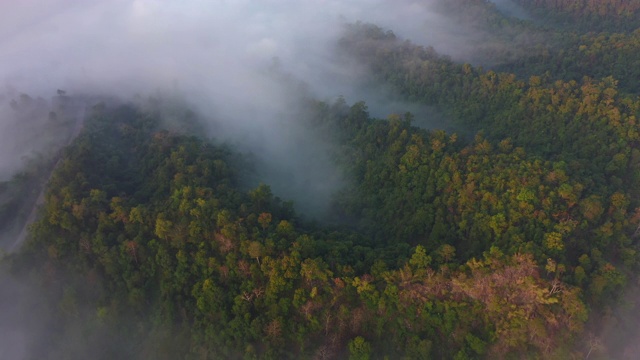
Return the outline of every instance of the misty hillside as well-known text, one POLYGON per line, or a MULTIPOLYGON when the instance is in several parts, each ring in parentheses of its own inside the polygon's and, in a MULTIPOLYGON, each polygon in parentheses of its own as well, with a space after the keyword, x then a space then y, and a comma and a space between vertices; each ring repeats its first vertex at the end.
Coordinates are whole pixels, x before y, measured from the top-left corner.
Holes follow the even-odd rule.
POLYGON ((0 72, 5 85, 0 104, 0 359, 635 359, 639 357, 640 237, 640 1, 366 0, 307 2, 282 1, 167 4, 150 0, 84 3, 67 0, 27 1, 19 5, 0 5, 0 54, 6 62, 0 72))

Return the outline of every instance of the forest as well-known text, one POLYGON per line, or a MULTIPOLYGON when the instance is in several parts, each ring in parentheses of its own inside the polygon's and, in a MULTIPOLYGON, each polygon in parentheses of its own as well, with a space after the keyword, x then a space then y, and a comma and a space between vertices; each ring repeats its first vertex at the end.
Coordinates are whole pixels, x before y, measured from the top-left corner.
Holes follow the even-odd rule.
MULTIPOLYGON (((47 340, 33 345, 28 359, 589 359, 635 359, 637 354, 640 254, 640 2, 632 0, 582 1, 514 1, 531 13, 531 21, 503 15, 493 3, 481 0, 457 0, 443 3, 443 11, 464 8, 459 17, 481 19, 477 25, 512 47, 486 48, 479 64, 462 62, 396 35, 393 31, 365 21, 346 24, 335 50, 366 69, 369 83, 391 88, 403 101, 430 106, 447 121, 446 129, 417 127, 415 115, 408 112, 375 119, 364 101, 324 100, 303 92, 295 98, 300 123, 330 145, 332 160, 348 181, 331 197, 329 210, 320 218, 310 218, 296 208, 300 205, 274 193, 268 183, 252 184, 248 179, 259 178, 257 159, 215 136, 202 136, 198 117, 185 110, 180 128, 167 126, 158 112, 129 101, 93 101, 79 136, 52 156, 41 158, 25 171, 0 184, 0 230, 15 229, 35 199, 31 184, 46 182, 45 200, 20 252, 3 254, 0 265, 12 274, 28 274, 24 280, 42 293, 30 299, 32 322, 45 322, 47 340), (523 42, 515 34, 524 31, 535 35, 523 42)), ((47 119, 69 134, 69 115, 62 110, 47 119)))

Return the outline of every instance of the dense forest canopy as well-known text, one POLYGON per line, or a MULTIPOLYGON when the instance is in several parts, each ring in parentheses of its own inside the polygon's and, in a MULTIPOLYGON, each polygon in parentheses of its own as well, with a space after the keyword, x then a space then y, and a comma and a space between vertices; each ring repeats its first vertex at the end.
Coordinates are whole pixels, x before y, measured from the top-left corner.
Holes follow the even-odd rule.
MULTIPOLYGON (((154 98, 147 103, 76 98, 59 92, 56 104, 85 104, 82 132, 67 146, 35 160, 24 172, 0 183, 0 230, 17 232, 32 207, 37 207, 37 184, 46 183, 44 202, 21 250, 3 257, 2 267, 40 291, 26 303, 33 310, 29 322, 36 333, 27 358, 279 359, 283 358, 416 359, 582 359, 635 358, 633 344, 639 335, 633 312, 637 309, 640 221, 640 62, 639 1, 514 1, 530 11, 530 21, 504 15, 491 2, 476 0, 437 2, 437 10, 470 21, 496 42, 479 48, 478 63, 466 63, 396 35, 393 30, 362 22, 346 24, 334 49, 366 70, 366 84, 389 88, 405 101, 436 109, 446 130, 413 126, 421 121, 409 112, 373 118, 365 101, 318 100, 282 68, 277 74, 293 87, 288 103, 299 125, 314 133, 345 180, 328 201, 327 211, 304 214, 304 205, 280 198, 268 183, 254 184, 268 163, 207 131, 195 113, 176 105, 171 113, 174 123, 165 122, 167 110, 154 98)), ((47 116, 46 126, 62 130, 50 149, 62 148, 71 135, 73 109, 62 109, 47 116)), ((14 102, 14 110, 22 117, 40 112, 26 94, 14 102)))
POLYGON ((544 15, 556 23, 569 22, 566 26, 571 29, 574 25, 583 30, 587 29, 592 31, 597 30, 612 30, 616 31, 625 30, 635 30, 640 24, 640 1, 634 0, 600 0, 596 1, 592 0, 513 0, 538 15, 544 15))

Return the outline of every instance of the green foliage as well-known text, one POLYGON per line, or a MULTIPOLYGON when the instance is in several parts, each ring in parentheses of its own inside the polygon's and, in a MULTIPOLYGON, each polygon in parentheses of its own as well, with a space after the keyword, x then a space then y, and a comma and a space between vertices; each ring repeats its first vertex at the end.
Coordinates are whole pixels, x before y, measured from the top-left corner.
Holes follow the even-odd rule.
MULTIPOLYGON (((561 295, 544 293, 551 283, 537 275, 532 257, 495 255, 486 261, 466 261, 447 240, 446 230, 434 242, 417 245, 411 255, 406 245, 381 242, 344 230, 310 230, 263 185, 247 192, 240 191, 228 151, 193 137, 173 135, 155 129, 143 115, 126 108, 94 117, 86 126, 90 129, 66 151, 63 164, 54 173, 46 196, 48 201, 22 259, 43 266, 38 270, 52 275, 71 272, 79 275, 73 286, 60 284, 58 307, 62 314, 80 318, 78 289, 88 287, 101 289, 83 305, 91 307, 90 316, 100 327, 125 321, 137 324, 126 331, 135 345, 153 341, 149 334, 181 334, 180 341, 166 351, 181 351, 188 357, 306 358, 350 353, 351 358, 365 359, 380 351, 393 356, 450 358, 457 354, 517 353, 531 347, 520 339, 525 329, 516 317, 542 317, 539 327, 554 323, 558 330, 573 335, 583 321, 557 304, 573 301, 579 312, 581 303, 571 285, 560 283, 567 289, 561 295), (535 299, 519 308, 501 307, 510 297, 535 299), (97 160, 101 158, 119 158, 116 169, 97 160), (434 271, 434 260, 440 266, 450 266, 451 271, 434 271), (107 135, 97 142, 92 128, 107 135), (515 322, 498 322, 505 315, 515 322), (497 279, 487 282, 489 274, 497 274, 497 279), (457 270, 453 263, 467 264, 457 270)), ((401 177, 414 170, 435 151, 426 145, 440 140, 439 159, 456 148, 442 132, 431 136, 410 127, 407 121, 380 122, 369 120, 358 106, 350 112, 365 121, 358 125, 364 133, 381 130, 405 141, 404 147, 418 146, 414 168, 409 165, 401 177)), ((622 281, 609 264, 596 270, 602 279, 589 283, 592 294, 610 294, 622 281)), ((543 333, 536 351, 555 346, 543 333)), ((140 344, 126 351, 140 357, 146 350, 140 344)), ((508 220, 495 216, 493 229, 505 227, 508 220)), ((63 335, 70 323, 60 322, 55 325, 63 335)), ((394 156, 400 160, 406 156, 401 147, 394 156)), ((385 143, 379 143, 380 156, 384 157, 385 143)), ((624 206, 624 199, 618 199, 615 206, 624 206)))
POLYGON ((369 360, 371 355, 371 347, 369 343, 362 337, 359 336, 349 342, 349 360, 369 360))
MULTIPOLYGON (((243 160, 229 148, 206 140, 162 130, 156 117, 127 106, 111 110, 97 106, 83 133, 64 153, 49 183, 46 202, 26 250, 11 262, 32 265, 43 277, 61 315, 82 319, 98 329, 128 320, 124 334, 133 344, 125 353, 131 357, 153 357, 164 350, 152 351, 142 344, 155 340, 175 338, 165 353, 187 358, 375 358, 522 358, 585 357, 581 340, 589 315, 597 321, 616 300, 640 263, 636 241, 640 219, 640 133, 637 128, 640 101, 629 93, 638 92, 636 83, 616 79, 627 70, 608 66, 624 58, 630 75, 635 73, 636 34, 576 34, 567 41, 577 45, 563 53, 536 52, 529 60, 516 60, 491 70, 455 62, 431 49, 415 45, 371 24, 349 25, 339 48, 368 67, 379 81, 390 84, 410 100, 438 107, 465 135, 412 127, 413 114, 391 115, 385 120, 370 118, 365 103, 305 101, 306 124, 334 145, 332 156, 350 180, 333 199, 331 225, 305 223, 264 184, 248 191, 240 186, 243 160), (89 312, 78 305, 85 295, 89 312), (75 274, 67 284, 62 274, 75 274)), ((589 3, 577 10, 566 3, 538 1, 531 6, 555 8, 565 15, 585 14, 596 19, 618 8, 611 26, 622 28, 633 22, 634 6, 609 0, 604 8, 589 3)), ((457 0, 440 8, 464 5, 488 20, 483 28, 512 29, 520 25, 502 19, 486 1, 457 0)), ((73 322, 62 320, 54 326, 60 335, 73 326, 73 322)), ((0 196, 9 192, 19 181, 0 184, 0 196)), ((1 208, 0 221, 7 212, 4 201, 1 208)))

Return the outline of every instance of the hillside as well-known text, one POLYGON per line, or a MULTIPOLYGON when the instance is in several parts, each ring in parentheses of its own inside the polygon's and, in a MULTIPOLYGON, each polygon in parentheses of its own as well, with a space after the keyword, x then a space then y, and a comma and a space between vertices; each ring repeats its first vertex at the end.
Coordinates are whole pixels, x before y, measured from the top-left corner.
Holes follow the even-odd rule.
MULTIPOLYGON (((455 14, 454 19, 469 22, 488 41, 477 46, 469 64, 372 23, 346 23, 333 47, 338 58, 357 64, 369 86, 383 88, 402 102, 428 107, 439 119, 421 119, 408 112, 377 119, 370 115, 366 102, 342 98, 322 99, 275 62, 269 73, 285 89, 286 107, 276 114, 295 118, 295 126, 276 121, 258 129, 279 134, 280 152, 250 153, 260 147, 229 141, 222 124, 229 113, 216 113, 217 128, 185 102, 157 104, 163 100, 105 101, 64 95, 65 99, 88 105, 82 132, 67 147, 0 185, 0 230, 18 226, 34 203, 34 188, 46 182, 45 201, 21 251, 4 256, 1 266, 35 292, 28 297, 29 358, 249 359, 632 359, 637 327, 640 213, 640 84, 638 4, 633 1, 576 2, 514 1, 529 11, 530 20, 509 17, 488 1, 460 0, 433 5, 440 13, 455 14), (277 184, 261 183, 268 167, 291 169, 278 154, 297 149, 310 164, 330 161, 333 167, 318 183, 340 176, 325 209, 314 211, 273 191, 277 184), (447 130, 414 126, 427 123, 447 130)), ((321 187, 302 176, 310 192, 321 187)), ((69 133, 69 121, 59 126, 69 133)), ((47 124, 57 125, 54 113, 47 124)))

